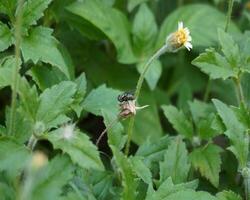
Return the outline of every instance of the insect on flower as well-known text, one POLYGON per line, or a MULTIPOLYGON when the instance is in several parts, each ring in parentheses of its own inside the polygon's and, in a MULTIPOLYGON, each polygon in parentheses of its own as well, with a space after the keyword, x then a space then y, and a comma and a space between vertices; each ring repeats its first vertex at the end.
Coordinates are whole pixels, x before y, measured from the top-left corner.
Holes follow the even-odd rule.
POLYGON ((131 116, 136 114, 136 110, 142 109, 148 107, 148 105, 143 106, 141 107, 137 107, 136 105, 136 101, 133 93, 131 92, 125 92, 119 95, 118 95, 117 99, 119 102, 120 111, 117 117, 111 122, 109 126, 107 126, 105 130, 102 132, 97 141, 96 143, 97 147, 101 139, 107 131, 108 129, 112 128, 113 125, 121 119, 124 119, 131 116))
POLYGON ((185 47, 190 51, 192 48, 192 43, 191 45, 192 38, 190 34, 190 30, 186 27, 184 27, 183 22, 179 22, 178 25, 178 29, 177 31, 170 34, 166 39, 167 50, 171 52, 175 52, 179 50, 180 48, 184 46, 185 47))

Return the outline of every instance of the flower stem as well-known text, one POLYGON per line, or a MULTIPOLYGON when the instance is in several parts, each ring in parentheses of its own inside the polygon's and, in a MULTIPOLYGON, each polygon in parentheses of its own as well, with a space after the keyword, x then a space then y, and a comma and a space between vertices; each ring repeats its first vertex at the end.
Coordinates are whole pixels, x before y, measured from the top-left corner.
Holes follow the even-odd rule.
MULTIPOLYGON (((146 73, 154 60, 155 60, 161 55, 166 52, 167 46, 168 45, 165 45, 162 47, 151 57, 149 59, 144 66, 143 69, 142 73, 141 73, 136 86, 135 95, 134 95, 136 100, 138 100, 140 93, 141 89, 146 73)), ((133 131, 134 124, 135 118, 133 115, 130 119, 128 127, 128 137, 125 149, 125 155, 128 155, 129 153, 130 144, 133 131)))
POLYGON ((234 0, 229 0, 228 3, 228 9, 226 23, 225 28, 225 32, 229 31, 228 30, 228 29, 230 22, 232 13, 234 0))
POLYGON ((211 85, 211 80, 210 77, 207 83, 206 88, 203 99, 205 101, 203 102, 207 102, 209 96, 211 85))
POLYGON ((244 106, 245 104, 244 95, 243 90, 241 84, 241 80, 239 75, 238 78, 235 78, 234 81, 236 87, 237 97, 238 95, 239 106, 242 102, 244 106))
POLYGON ((33 133, 29 139, 27 146, 31 151, 33 151, 38 140, 37 139, 35 135, 33 133))
POLYGON ((18 85, 19 81, 18 79, 19 69, 20 53, 21 35, 22 17, 23 12, 22 10, 24 2, 24 0, 19 0, 19 7, 20 9, 16 18, 15 27, 15 64, 14 69, 12 75, 12 96, 11 100, 10 119, 10 126, 8 131, 8 135, 13 135, 13 133, 15 129, 16 111, 16 101, 18 85))

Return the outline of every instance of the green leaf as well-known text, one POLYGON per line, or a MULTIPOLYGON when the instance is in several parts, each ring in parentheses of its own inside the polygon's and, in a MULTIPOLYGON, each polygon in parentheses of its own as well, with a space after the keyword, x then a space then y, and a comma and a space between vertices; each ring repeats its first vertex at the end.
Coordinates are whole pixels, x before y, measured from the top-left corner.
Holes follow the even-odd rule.
POLYGON ((116 148, 113 146, 111 146, 112 151, 114 156, 115 161, 117 165, 118 169, 122 175, 122 185, 123 189, 122 198, 124 200, 135 200, 136 198, 136 191, 137 185, 138 185, 133 171, 132 166, 127 157, 121 152, 116 148))
POLYGON ((168 136, 164 136, 156 141, 152 141, 148 139, 146 142, 139 146, 139 147, 136 153, 136 156, 143 157, 144 157, 144 161, 148 167, 152 167, 151 166, 153 162, 158 162, 162 160, 163 160, 164 155, 172 140, 172 138, 168 136))
POLYGON ((16 64, 15 60, 13 56, 8 56, 10 57, 5 57, 4 59, 0 60, 0 88, 5 88, 3 87, 10 86, 12 83, 12 73, 13 75, 14 68, 16 64))
POLYGON ((117 121, 117 116, 113 113, 109 111, 105 110, 105 112, 103 109, 102 115, 104 119, 104 123, 106 127, 112 126, 110 125, 113 123, 115 123, 114 125, 107 130, 108 134, 108 144, 111 145, 115 146, 117 149, 121 150, 124 146, 126 143, 127 139, 127 135, 124 135, 124 129, 121 123, 117 121), (115 122, 114 121, 115 119, 115 122))
POLYGON ((63 54, 63 51, 61 51, 59 42, 52 36, 52 29, 46 28, 41 26, 33 29, 31 31, 29 35, 23 38, 23 40, 21 44, 21 49, 24 59, 25 62, 29 61, 27 60, 32 60, 35 64, 39 61, 43 61, 42 62, 51 64, 51 65, 56 67, 60 70, 69 78, 72 76, 70 71, 69 66, 65 57, 63 54))
POLYGON ((49 66, 38 66, 40 65, 30 68, 32 69, 28 72, 29 74, 36 83, 38 85, 39 89, 43 91, 44 90, 47 88, 51 87, 56 84, 58 84, 62 81, 67 81, 68 79, 62 71, 61 71, 57 68, 49 66))
POLYGON ((157 34, 157 25, 153 14, 146 4, 141 4, 141 5, 136 14, 134 20, 132 30, 134 47, 139 57, 142 57, 151 53, 153 49, 155 42, 157 34))
POLYGON ((184 200, 188 199, 197 200, 217 200, 217 199, 208 193, 206 192, 196 192, 192 190, 185 190, 181 191, 171 194, 167 197, 165 198, 160 199, 163 200, 184 200))
POLYGON ((17 0, 1 0, 0 5, 0 13, 2 13, 7 14, 13 21, 14 19, 13 20, 14 17, 14 13, 16 8, 17 0))
POLYGON ((73 162, 77 164, 83 168, 103 170, 104 168, 99 156, 99 154, 95 145, 90 141, 88 136, 85 134, 77 130, 74 130, 74 125, 66 125, 66 126, 49 133, 46 136, 47 139, 52 142, 54 148, 59 149, 68 154, 73 162))
POLYGON ((194 121, 197 123, 200 119, 205 118, 212 112, 215 111, 212 105, 195 99, 194 101, 190 102, 188 102, 191 113, 194 121))
POLYGON ((27 115, 26 116, 34 122, 36 118, 36 113, 38 108, 39 102, 37 90, 35 86, 31 87, 28 82, 24 77, 22 77, 19 82, 19 86, 18 91, 20 98, 20 102, 23 108, 27 115))
POLYGON ((225 57, 222 56, 213 49, 207 49, 205 53, 200 54, 197 58, 192 61, 192 64, 196 66, 203 72, 209 75, 211 79, 216 79, 221 78, 225 80, 226 79, 230 77, 236 77, 237 75, 237 71, 233 70, 233 69, 228 62, 225 57))
MULTIPOLYGON (((113 185, 114 174, 108 171, 97 171, 93 170, 89 177, 90 179, 90 187, 92 188, 94 196, 98 199, 103 200, 107 199, 107 196, 111 193, 113 185)), ((87 173, 89 173, 88 171, 87 173)))
POLYGON ((222 150, 218 146, 211 144, 209 144, 204 147, 201 147, 194 150, 190 155, 190 159, 192 164, 194 168, 200 172, 202 176, 206 177, 215 187, 218 187, 219 183, 219 178, 220 168, 221 162, 220 153, 222 150))
POLYGON ((133 11, 133 9, 142 3, 149 1, 147 0, 128 0, 127 8, 129 12, 133 11))
POLYGON ((10 46, 12 45, 12 35, 11 30, 8 28, 9 27, 1 22, 0 23, 0 39, 1 37, 0 44, 0 52, 5 50, 10 46))
POLYGON ((183 136, 187 138, 191 138, 193 135, 193 128, 192 124, 186 117, 182 111, 178 111, 177 108, 171 105, 167 106, 163 105, 162 108, 164 112, 165 115, 169 121, 173 126, 178 133, 183 135, 183 136))
MULTIPOLYGON (((178 21, 184 21, 184 26, 189 28, 191 33, 192 39, 192 44, 196 47, 205 47, 212 46, 217 44, 218 38, 216 33, 218 28, 224 28, 226 19, 225 15, 216 9, 208 5, 202 4, 194 4, 190 5, 183 6, 177 9, 166 18, 163 23, 161 27, 159 36, 157 44, 157 48, 163 45, 167 36, 172 32, 176 31, 177 27, 178 21), (216 20, 216 24, 214 23, 216 20)), ((238 28, 231 22, 229 30, 233 32, 238 33, 240 32, 238 28)))
POLYGON ((47 89, 41 94, 40 98, 40 102, 36 115, 36 121, 45 123, 48 127, 49 125, 46 123, 52 123, 58 117, 62 114, 66 112, 69 106, 73 101, 73 97, 76 91, 76 84, 72 82, 68 81, 64 81, 59 84, 47 89))
POLYGON ((246 167, 249 151, 248 147, 249 145, 249 137, 243 125, 238 120, 235 114, 232 109, 230 109, 227 105, 220 101, 213 98, 213 102, 223 122, 227 129, 225 133, 228 137, 230 139, 231 145, 228 149, 233 152, 236 157, 238 160, 240 169, 246 167))
POLYGON ((176 184, 181 183, 186 181, 190 167, 190 165, 188 161, 188 154, 185 143, 178 137, 177 139, 172 141, 167 150, 165 153, 163 162, 160 162, 160 183, 164 182, 167 178, 171 177, 174 183, 176 184))
POLYGON ((75 97, 75 99, 72 106, 73 109, 76 113, 78 117, 80 117, 83 107, 80 105, 84 99, 86 93, 87 87, 87 82, 86 78, 85 73, 82 73, 75 81, 75 82, 77 86, 77 91, 75 97))
POLYGON ((0 166, 0 171, 6 171, 11 177, 15 177, 21 174, 21 173, 30 157, 30 153, 26 147, 22 144, 18 144, 15 140, 5 137, 0 137, 0 161, 1 159, 0 166))
POLYGON ((132 50, 130 38, 130 30, 129 23, 125 15, 119 11, 106 5, 106 4, 100 1, 96 0, 86 0, 81 2, 75 2, 67 7, 67 10, 76 15, 86 20, 95 26, 103 32, 114 44, 116 48, 117 52, 117 58, 119 62, 128 64, 130 63, 134 63, 136 60, 132 50))
POLYGON ((223 191, 219 193, 216 194, 218 195, 216 195, 218 200, 242 200, 241 196, 231 191, 223 191))
MULTIPOLYGON (((150 89, 153 90, 155 89, 162 73, 162 65, 160 61, 159 60, 155 60, 150 66, 148 70, 145 75, 145 78, 148 84, 150 89)), ((137 65, 137 69, 141 75, 142 71, 143 73, 144 64, 145 66, 146 62, 142 62, 137 65)))
POLYGON ((105 111, 110 111, 113 113, 118 113, 118 105, 117 96, 121 93, 120 91, 109 88, 106 87, 106 85, 102 85, 97 88, 91 91, 85 99, 82 105, 85 110, 94 114, 98 116, 101 116, 102 114, 102 110, 105 111))
POLYGON ((152 184, 152 176, 151 172, 148 167, 144 164, 141 158, 136 156, 137 157, 132 157, 130 158, 132 165, 133 170, 134 170, 138 177, 139 177, 146 183, 150 185, 152 184))
POLYGON ((221 48, 222 46, 222 51, 230 64, 232 68, 234 68, 238 67, 238 65, 240 57, 240 53, 239 46, 236 44, 231 36, 223 30, 221 29, 219 29, 218 32, 218 37, 220 42, 221 48))
MULTIPOLYGON (((23 144, 28 141, 33 132, 34 121, 30 121, 29 117, 27 117, 27 115, 23 110, 21 107, 17 107, 15 121, 15 127, 12 133, 18 143, 23 144)), ((7 135, 9 128, 10 130, 10 109, 11 108, 7 107, 6 108, 5 122, 7 131, 6 133, 7 135)))
POLYGON ((23 6, 23 14, 22 23, 23 27, 27 28, 32 25, 36 25, 37 24, 37 20, 41 18, 43 15, 44 10, 45 10, 52 1, 53 0, 29 0, 25 2, 23 6))
POLYGON ((198 186, 198 181, 196 180, 190 182, 174 185, 172 181, 171 177, 167 179, 166 179, 160 186, 157 191, 151 191, 151 194, 149 193, 146 200, 160 200, 168 198, 171 195, 182 191, 191 190, 192 188, 192 191, 196 189, 198 186))
POLYGON ((33 179, 32 184, 27 199, 31 199, 42 200, 46 199, 47 200, 60 199, 61 194, 63 190, 63 186, 67 184, 69 182, 73 175, 73 169, 74 169, 68 157, 64 155, 65 156, 57 156, 44 167, 37 172, 38 173, 33 174, 32 181, 33 179))

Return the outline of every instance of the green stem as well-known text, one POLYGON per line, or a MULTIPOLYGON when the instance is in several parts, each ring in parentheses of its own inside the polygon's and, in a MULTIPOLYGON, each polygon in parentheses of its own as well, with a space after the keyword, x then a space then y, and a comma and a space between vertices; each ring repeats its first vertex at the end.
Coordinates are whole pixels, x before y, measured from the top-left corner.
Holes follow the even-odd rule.
MULTIPOLYGON (((168 45, 165 45, 161 48, 151 57, 150 58, 144 66, 143 69, 142 73, 141 73, 138 81, 136 87, 135 93, 135 97, 136 101, 138 100, 140 93, 141 89, 146 73, 154 60, 155 60, 161 55, 166 52, 167 46, 168 45)), ((135 120, 133 115, 130 119, 128 127, 128 136, 127 143, 125 149, 125 154, 128 155, 129 153, 130 144, 133 131, 134 123, 135 120)))
POLYGON ((244 95, 243 90, 241 85, 241 81, 240 76, 239 77, 234 79, 235 84, 236 88, 236 92, 238 97, 239 104, 239 106, 242 102, 244 106, 245 104, 244 95))
POLYGON ((19 7, 20 9, 17 16, 15 26, 15 43, 16 41, 15 48, 15 64, 12 76, 12 97, 11 101, 10 118, 10 126, 8 132, 9 135, 12 135, 15 129, 16 111, 16 103, 18 84, 19 67, 20 53, 21 35, 22 17, 22 10, 24 2, 24 0, 19 0, 19 7))
POLYGON ((234 0, 229 0, 228 5, 227 20, 226 19, 225 32, 229 31, 228 30, 228 29, 230 22, 232 13, 234 0))
POLYGON ((211 85, 211 80, 210 77, 207 83, 206 88, 203 99, 205 101, 203 102, 207 102, 209 96, 211 85))

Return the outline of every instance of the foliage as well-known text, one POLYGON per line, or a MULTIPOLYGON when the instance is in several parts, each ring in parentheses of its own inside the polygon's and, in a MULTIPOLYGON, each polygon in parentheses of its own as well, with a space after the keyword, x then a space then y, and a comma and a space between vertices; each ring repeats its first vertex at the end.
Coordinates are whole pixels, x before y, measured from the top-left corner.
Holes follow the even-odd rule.
POLYGON ((62 200, 187 200, 235 200, 250 199, 249 183, 250 177, 249 148, 250 107, 250 42, 249 21, 250 11, 249 2, 216 0, 212 1, 130 0, 126 1, 112 0, 0 0, 0 200, 31 200, 35 199, 62 200), (193 50, 189 52, 182 48, 171 51, 167 48, 170 34, 176 31, 181 20, 189 28, 192 39, 193 50), (123 116, 124 106, 129 106, 116 98, 125 91, 134 92, 140 75, 145 80, 138 99, 128 101, 136 111, 133 116, 123 116), (106 126, 106 131, 99 145, 95 144, 106 126), (148 71, 143 71, 148 64, 148 71))

